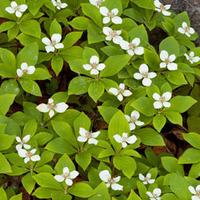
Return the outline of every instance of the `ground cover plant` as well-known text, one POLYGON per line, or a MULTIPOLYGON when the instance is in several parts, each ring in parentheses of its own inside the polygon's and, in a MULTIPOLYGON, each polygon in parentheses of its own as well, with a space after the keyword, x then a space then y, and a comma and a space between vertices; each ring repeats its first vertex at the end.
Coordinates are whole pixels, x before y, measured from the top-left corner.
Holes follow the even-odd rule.
POLYGON ((0 7, 0 185, 0 200, 34 200, 38 199, 67 200, 79 200, 83 199, 100 200, 200 200, 200 125, 200 87, 199 83, 200 73, 200 48, 194 44, 198 36, 192 27, 187 13, 174 14, 170 9, 170 5, 163 5, 157 0, 20 0, 0 0, 0 7))

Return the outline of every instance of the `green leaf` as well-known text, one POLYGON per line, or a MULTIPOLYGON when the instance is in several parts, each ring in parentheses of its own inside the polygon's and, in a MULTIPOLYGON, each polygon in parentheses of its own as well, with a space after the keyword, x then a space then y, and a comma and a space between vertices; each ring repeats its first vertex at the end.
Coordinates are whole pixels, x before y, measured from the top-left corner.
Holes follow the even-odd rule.
POLYGON ((123 155, 124 156, 114 156, 113 162, 115 167, 119 170, 122 170, 123 174, 130 179, 134 174, 136 170, 137 167, 136 164, 135 160, 131 157, 123 155))
POLYGON ((150 0, 141 0, 143 1, 139 0, 130 0, 138 6, 142 8, 149 9, 154 9, 154 5, 152 1, 150 0))
POLYGON ((81 3, 82 10, 84 14, 92 19, 97 25, 101 27, 102 23, 102 18, 100 13, 98 9, 99 8, 97 8, 94 6, 88 3, 83 3, 82 5, 81 3))
POLYGON ((7 197, 7 195, 4 189, 3 188, 2 186, 0 189, 0 194, 1 200, 8 200, 7 197))
POLYGON ((87 18, 82 16, 77 16, 79 17, 76 17, 71 21, 69 23, 72 27, 78 30, 86 30, 88 26, 88 25, 90 22, 91 21, 87 18))
POLYGON ((62 34, 62 30, 61 25, 56 21, 58 20, 54 19, 51 24, 50 26, 50 30, 49 33, 50 31, 50 36, 51 36, 56 33, 62 34))
POLYGON ((91 82, 88 89, 88 93, 91 98, 92 98, 96 103, 98 99, 103 95, 104 91, 104 84, 100 81, 95 81, 91 82))
POLYGON ((100 76, 103 77, 107 77, 112 76, 118 73, 121 69, 127 65, 131 57, 128 55, 118 55, 116 56, 112 56, 108 57, 108 59, 104 62, 106 66, 104 70, 101 72, 100 76))
POLYGON ((22 21, 22 23, 20 25, 20 29, 22 33, 35 37, 40 39, 41 35, 41 31, 40 24, 38 21, 34 20, 28 20, 26 21, 22 21))
POLYGON ((163 166, 165 169, 166 170, 170 173, 174 173, 172 172, 179 173, 180 175, 184 175, 184 173, 183 166, 179 164, 178 165, 178 160, 176 158, 169 156, 163 156, 165 157, 161 157, 161 161, 163 166))
POLYGON ((159 133, 154 130, 150 128, 142 128, 144 129, 136 130, 135 132, 136 136, 140 138, 142 143, 146 145, 153 146, 165 146, 164 140, 163 140, 162 136, 158 134, 159 133))
POLYGON ((200 156, 199 158, 200 152, 200 150, 198 150, 193 148, 189 148, 179 157, 178 164, 191 164, 200 162, 200 156))
POLYGON ((62 154, 67 153, 69 155, 74 154, 76 151, 70 143, 65 140, 61 138, 57 138, 49 142, 45 148, 48 150, 53 152, 62 154))
POLYGON ((13 94, 4 94, 0 95, 0 106, 1 104, 0 109, 0 114, 5 115, 6 115, 6 114, 9 110, 10 107, 13 103, 15 99, 15 96, 17 95, 13 94))
POLYGON ((1 152, 0 154, 0 164, 1 162, 0 169, 0 174, 2 174, 11 173, 12 171, 11 167, 9 163, 5 157, 1 152))
POLYGON ((27 174, 23 176, 21 181, 22 181, 23 186, 29 194, 31 194, 35 186, 35 181, 30 173, 27 174))
POLYGON ((71 47, 72 46, 77 42, 78 42, 78 41, 81 37, 82 36, 82 32, 78 32, 74 31, 72 32, 67 34, 64 40, 63 41, 64 47, 67 48, 71 47))
POLYGON ((94 190, 91 187, 91 186, 86 183, 80 182, 75 184, 67 191, 71 194, 77 197, 84 198, 88 198, 94 194, 94 190))
POLYGON ((170 54, 168 55, 175 54, 177 56, 179 56, 180 52, 180 49, 179 44, 176 39, 172 36, 171 36, 169 37, 168 37, 163 40, 161 41, 163 42, 161 42, 159 47, 160 51, 165 50, 170 54))
POLYGON ((157 114, 153 119, 153 125, 155 129, 159 132, 161 131, 164 126, 166 122, 166 120, 165 116, 161 114, 157 114))
POLYGON ((181 114, 177 112, 171 111, 167 111, 164 113, 167 118, 171 123, 180 125, 181 127, 183 122, 181 114))
POLYGON ((109 200, 111 199, 109 194, 108 189, 105 184, 106 183, 101 183, 94 189, 94 193, 96 193, 91 197, 87 200, 109 200))
POLYGON ((111 119, 109 124, 108 131, 108 135, 112 145, 114 146, 115 150, 120 150, 121 148, 121 144, 117 143, 114 139, 113 137, 115 134, 119 134, 122 135, 122 133, 129 133, 130 131, 129 125, 124 115, 121 111, 119 111, 115 113, 111 119))
POLYGON ((55 169, 57 172, 58 173, 62 174, 63 170, 64 167, 68 167, 70 171, 71 171, 75 170, 75 166, 71 159, 70 158, 67 154, 64 154, 58 161, 55 167, 55 169))
POLYGON ((63 121, 56 121, 54 120, 50 123, 52 123, 53 128, 58 135, 62 138, 68 142, 72 145, 76 147, 78 146, 77 139, 75 136, 73 131, 70 125, 67 123, 63 121))
POLYGON ((153 102, 155 102, 151 99, 146 97, 142 97, 140 98, 139 98, 132 103, 131 106, 133 107, 138 111, 145 115, 151 117, 149 116, 153 116, 156 112, 156 111, 153 106, 153 102))
POLYGON ((63 58, 61 56, 57 55, 58 56, 54 56, 51 61, 51 65, 54 72, 55 72, 56 76, 58 76, 58 75, 61 71, 63 67, 63 62, 64 64, 63 58))
POLYGON ((61 190, 62 190, 62 187, 60 183, 58 183, 50 173, 39 173, 41 174, 34 175, 33 178, 37 183, 37 184, 41 186, 41 187, 54 189, 61 190))
POLYGON ((117 108, 109 106, 100 106, 99 105, 98 110, 105 121, 109 124, 110 121, 113 116, 118 110, 117 108))
POLYGON ((79 166, 81 166, 84 171, 85 171, 91 162, 92 158, 91 160, 91 154, 85 151, 83 152, 79 152, 81 153, 76 154, 75 159, 79 166))
POLYGON ((1 140, 0 145, 0 151, 6 150, 10 148, 12 145, 15 139, 15 136, 14 135, 0 134, 0 142, 1 140))
POLYGON ((87 28, 88 38, 88 44, 92 44, 101 42, 105 40, 105 36, 102 35, 102 29, 98 27, 93 23, 91 23, 93 22, 89 23, 87 28))
POLYGON ((34 119, 30 120, 28 120, 24 126, 23 133, 24 136, 29 134, 30 135, 32 136, 36 133, 38 124, 37 125, 37 121, 34 119))
POLYGON ((171 101, 171 105, 170 110, 181 113, 184 113, 185 112, 197 102, 196 100, 189 96, 178 96, 174 97, 171 101))
POLYGON ((187 84, 187 82, 185 78, 183 73, 179 71, 171 71, 166 73, 165 72, 165 76, 168 81, 173 84, 179 86, 187 84))
POLYGON ((38 85, 35 81, 26 79, 19 79, 19 82, 24 91, 33 95, 38 96, 42 96, 41 90, 40 89, 38 85))
POLYGON ((131 192, 127 200, 142 200, 132 189, 131 192))
POLYGON ((5 78, 14 77, 16 76, 16 59, 14 54, 10 51, 6 49, 0 48, 0 76, 7 77, 5 78))
POLYGON ((68 93, 70 95, 74 94, 79 95, 86 93, 87 93, 89 86, 92 80, 91 78, 81 76, 77 76, 79 77, 75 77, 74 80, 73 78, 69 84, 68 93))
POLYGON ((36 64, 38 59, 39 49, 37 43, 33 43, 29 45, 24 47, 17 55, 17 67, 20 67, 23 62, 25 62, 29 65, 34 65, 36 64))
POLYGON ((190 144, 194 147, 198 149, 200 149, 200 135, 197 133, 192 132, 190 133, 183 134, 183 138, 190 144))
POLYGON ((20 193, 20 194, 12 196, 10 199, 11 200, 22 200, 22 193, 20 193))

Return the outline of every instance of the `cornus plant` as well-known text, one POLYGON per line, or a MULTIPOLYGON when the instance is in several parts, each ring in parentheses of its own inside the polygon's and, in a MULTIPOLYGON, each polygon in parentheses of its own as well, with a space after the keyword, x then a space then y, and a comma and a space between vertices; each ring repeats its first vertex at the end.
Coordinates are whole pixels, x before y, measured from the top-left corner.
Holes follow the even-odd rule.
POLYGON ((23 200, 27 199, 60 200, 169 200, 200 200, 199 180, 200 172, 200 127, 200 88, 199 84, 200 74, 200 49, 197 45, 198 34, 191 23, 188 14, 184 11, 178 15, 171 10, 171 5, 158 0, 17 0, 0 0, 0 184, 0 200, 23 200))

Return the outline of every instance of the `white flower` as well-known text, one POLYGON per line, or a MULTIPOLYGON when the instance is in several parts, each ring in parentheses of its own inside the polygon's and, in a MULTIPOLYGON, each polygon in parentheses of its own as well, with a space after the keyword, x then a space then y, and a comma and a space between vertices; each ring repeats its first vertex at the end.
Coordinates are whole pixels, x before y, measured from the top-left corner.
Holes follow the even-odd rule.
POLYGON ((28 151, 24 149, 19 149, 18 151, 18 155, 23 158, 24 158, 24 163, 29 163, 27 162, 31 161, 35 162, 40 160, 40 156, 39 155, 35 155, 36 151, 36 149, 31 149, 33 150, 28 151))
POLYGON ((192 36, 195 32, 195 31, 192 27, 188 26, 186 22, 183 22, 182 25, 182 27, 179 27, 178 30, 179 33, 184 34, 189 37, 191 37, 191 34, 192 36))
POLYGON ((160 58, 163 62, 160 63, 160 68, 166 68, 171 71, 177 70, 177 64, 173 62, 176 60, 176 56, 174 54, 170 55, 168 53, 166 50, 162 50, 160 54, 160 58))
POLYGON ((129 137, 128 138, 128 134, 127 133, 123 133, 121 137, 119 134, 115 134, 113 137, 117 143, 121 143, 122 147, 122 148, 126 148, 128 144, 133 144, 137 141, 137 137, 134 135, 133 135, 129 137))
POLYGON ((171 5, 170 4, 166 5, 164 5, 158 0, 154 0, 154 4, 156 8, 154 9, 159 12, 160 12, 165 16, 170 16, 171 14, 172 13, 168 11, 171 7, 171 5))
POLYGON ((200 200, 200 185, 197 185, 195 189, 193 186, 189 186, 188 188, 192 195, 192 198, 190 199, 195 200, 200 200))
POLYGON ((6 12, 10 13, 11 14, 15 14, 16 16, 16 17, 20 18, 25 11, 27 10, 28 6, 25 4, 18 5, 15 1, 12 1, 10 5, 10 7, 7 7, 5 8, 6 12))
POLYGON ((79 131, 80 136, 78 136, 77 140, 80 142, 88 142, 88 144, 92 144, 97 145, 98 141, 98 140, 94 138, 97 138, 99 136, 100 132, 101 131, 94 132, 90 132, 83 128, 80 128, 79 131))
POLYGON ((108 41, 113 41, 113 43, 118 44, 120 44, 121 40, 122 42, 122 37, 119 35, 123 32, 120 30, 113 30, 109 27, 104 27, 103 30, 103 32, 106 36, 105 40, 106 39, 108 41))
POLYGON ((145 64, 141 64, 139 68, 139 73, 134 73, 133 77, 137 80, 141 80, 142 78, 142 84, 145 86, 150 86, 152 84, 152 80, 150 80, 154 78, 158 75, 154 72, 149 72, 149 69, 147 65, 145 64))
POLYGON ((47 52, 47 53, 52 52, 53 52, 57 49, 61 49, 65 47, 64 46, 62 42, 61 44, 60 42, 62 38, 61 34, 57 33, 54 33, 51 37, 51 41, 50 39, 46 37, 42 38, 42 42, 46 45, 45 48, 47 52))
POLYGON ((115 24, 121 24, 122 22, 122 18, 118 16, 117 16, 119 12, 120 11, 116 8, 115 8, 110 11, 109 11, 107 7, 101 7, 100 9, 100 13, 104 16, 103 21, 104 24, 106 24, 110 22, 111 21, 115 24))
POLYGON ((16 145, 16 150, 22 149, 23 148, 27 149, 27 150, 31 148, 31 146, 27 144, 29 141, 31 136, 29 135, 24 136, 22 139, 20 137, 16 136, 16 140, 19 144, 16 145))
POLYGON ((42 103, 40 104, 36 107, 38 111, 39 110, 41 112, 45 113, 49 112, 50 119, 51 118, 55 115, 55 112, 60 113, 64 113, 67 109, 69 106, 65 103, 63 102, 55 104, 53 99, 51 98, 49 99, 47 104, 42 103))
POLYGON ((161 194, 161 189, 160 188, 156 188, 152 191, 154 192, 151 192, 147 191, 146 193, 148 196, 150 200, 161 200, 161 196, 160 198, 161 194))
POLYGON ((59 175, 55 175, 54 177, 56 181, 61 182, 65 181, 66 185, 71 186, 72 186, 73 182, 73 178, 74 180, 79 174, 79 172, 75 170, 74 170, 70 172, 68 167, 64 167, 63 170, 63 174, 59 175))
POLYGON ((90 4, 91 4, 97 7, 98 9, 104 1, 105 0, 89 0, 90 4))
POLYGON ((93 75, 98 75, 100 71, 101 71, 106 67, 104 63, 99 63, 99 59, 98 57, 94 55, 94 57, 93 55, 90 59, 90 64, 84 64, 83 67, 85 70, 90 71, 90 74, 93 75))
POLYGON ((21 77, 25 74, 31 75, 32 74, 35 72, 35 67, 33 66, 28 66, 28 64, 24 62, 23 64, 22 62, 20 69, 16 69, 18 70, 16 72, 18 77, 21 77))
POLYGON ((170 92, 166 92, 161 95, 157 94, 159 93, 154 93, 153 96, 153 98, 155 101, 153 105, 155 109, 160 109, 164 107, 168 108, 172 105, 170 104, 172 103, 168 102, 171 98, 172 97, 172 93, 170 92))
POLYGON ((123 186, 117 183, 118 182, 119 182, 121 178, 122 177, 118 176, 114 178, 112 178, 110 172, 108 170, 104 170, 100 172, 99 175, 100 179, 105 183, 108 188, 111 187, 113 191, 114 190, 123 190, 123 186))
POLYGON ((199 56, 195 56, 195 54, 192 50, 189 54, 185 53, 184 55, 188 61, 192 64, 193 64, 200 61, 200 57, 199 56))
POLYGON ((116 96, 119 101, 122 101, 124 97, 127 97, 132 95, 132 92, 130 90, 126 90, 125 88, 125 84, 121 83, 119 84, 119 88, 111 88, 109 89, 109 93, 114 94, 112 95, 116 96))
POLYGON ((138 127, 139 126, 143 126, 144 124, 144 122, 138 120, 140 117, 140 113, 137 111, 132 111, 131 115, 129 116, 130 115, 125 115, 125 117, 129 123, 130 129, 131 131, 135 129, 137 124, 138 127))
POLYGON ((148 184, 153 184, 155 181, 155 179, 151 179, 151 174, 149 173, 147 173, 145 177, 144 175, 140 173, 139 175, 139 179, 143 182, 143 184, 147 185, 148 184))
POLYGON ((68 5, 67 3, 62 3, 61 0, 51 0, 52 4, 59 10, 66 8, 68 5))
POLYGON ((124 40, 121 41, 120 45, 122 49, 126 50, 128 54, 132 56, 135 55, 143 55, 144 53, 144 48, 140 46, 139 47, 141 40, 140 42, 140 38, 134 38, 130 43, 124 40))

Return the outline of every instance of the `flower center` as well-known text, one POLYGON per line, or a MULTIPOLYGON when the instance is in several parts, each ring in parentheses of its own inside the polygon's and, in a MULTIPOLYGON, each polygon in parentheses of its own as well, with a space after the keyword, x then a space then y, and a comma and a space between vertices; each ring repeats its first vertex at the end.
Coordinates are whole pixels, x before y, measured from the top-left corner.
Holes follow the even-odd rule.
POLYGON ((164 5, 162 3, 160 6, 161 11, 162 11, 166 10, 164 5))
POLYGON ((69 177, 69 173, 64 173, 63 175, 64 179, 67 179, 69 177))
POLYGON ((189 32, 190 30, 190 26, 189 28, 188 26, 184 28, 185 32, 189 32))
POLYGON ((148 78, 148 72, 144 72, 140 74, 145 78, 148 78))
POLYGON ((113 38, 119 35, 117 33, 116 31, 111 31, 110 34, 111 37, 113 38))
POLYGON ((132 43, 129 43, 129 49, 135 49, 137 46, 132 43))
POLYGON ((162 103, 166 102, 166 101, 165 97, 160 97, 160 102, 162 103))
POLYGON ((108 12, 107 16, 111 18, 113 18, 115 16, 112 12, 108 12))
POLYGON ((93 69, 97 69, 96 68, 98 64, 96 63, 92 63, 91 66, 93 69))
POLYGON ((48 103, 48 107, 50 110, 54 109, 55 106, 54 103, 48 103))
POLYGON ((30 152, 27 152, 26 155, 26 156, 30 158, 34 155, 30 152))

